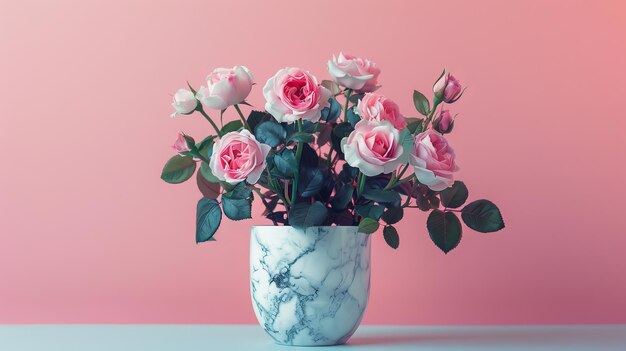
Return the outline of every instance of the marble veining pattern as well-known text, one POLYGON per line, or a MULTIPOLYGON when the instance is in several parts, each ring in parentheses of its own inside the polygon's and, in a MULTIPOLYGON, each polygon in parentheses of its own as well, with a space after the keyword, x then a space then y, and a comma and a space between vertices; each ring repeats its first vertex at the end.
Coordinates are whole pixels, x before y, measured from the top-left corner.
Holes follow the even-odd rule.
POLYGON ((368 301, 370 282, 370 235, 357 233, 357 227, 313 227, 301 230, 290 227, 272 226, 257 226, 252 228, 251 239, 251 294, 254 311, 259 321, 269 335, 279 344, 294 345, 331 345, 344 343, 355 331, 361 320, 368 301))

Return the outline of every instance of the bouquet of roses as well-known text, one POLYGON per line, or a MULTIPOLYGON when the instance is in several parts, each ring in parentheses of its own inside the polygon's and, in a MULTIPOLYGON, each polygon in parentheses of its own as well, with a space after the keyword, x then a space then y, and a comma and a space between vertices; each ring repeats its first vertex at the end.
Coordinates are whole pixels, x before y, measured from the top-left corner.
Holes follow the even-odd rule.
POLYGON ((429 213, 425 224, 431 239, 445 253, 455 248, 461 240, 462 226, 457 213, 469 228, 483 233, 498 231, 505 226, 496 204, 483 199, 466 204, 468 190, 464 183, 453 178, 458 169, 455 153, 444 136, 453 130, 456 118, 447 107, 458 100, 464 92, 459 81, 445 70, 434 84, 432 101, 418 91, 413 91, 413 102, 420 117, 405 118, 395 102, 377 92, 380 69, 371 60, 340 54, 326 64, 331 80, 320 81, 305 69, 288 67, 280 70, 264 84, 265 111, 252 110, 246 117, 241 109, 254 84, 253 76, 246 67, 238 66, 231 69, 217 68, 207 78, 206 86, 177 90, 172 105, 176 111, 172 116, 199 113, 210 123, 215 133, 199 141, 181 132, 173 147, 177 154, 166 163, 160 178, 175 185, 188 180, 196 173, 197 185, 203 196, 197 204, 196 242, 212 240, 224 215, 233 221, 251 218, 251 205, 256 196, 266 207, 263 215, 276 225, 288 225, 298 228, 317 226, 358 226, 360 233, 375 233, 382 225, 384 239, 393 249, 399 246, 399 236, 395 226, 408 211, 415 209, 429 213), (232 106, 241 119, 222 124, 223 115, 232 106), (205 108, 220 111, 219 125, 210 117, 205 108))

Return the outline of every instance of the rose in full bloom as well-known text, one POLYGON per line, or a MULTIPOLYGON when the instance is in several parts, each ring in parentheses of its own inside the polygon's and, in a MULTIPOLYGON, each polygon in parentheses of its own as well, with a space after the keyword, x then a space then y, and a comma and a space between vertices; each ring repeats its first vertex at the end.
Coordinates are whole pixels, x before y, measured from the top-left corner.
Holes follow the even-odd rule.
POLYGON ((253 76, 245 66, 236 66, 231 69, 225 68, 216 68, 207 78, 207 87, 202 86, 196 94, 196 98, 209 108, 219 110, 224 110, 229 106, 243 102, 250 92, 253 84, 253 76))
POLYGON ((177 138, 173 145, 171 146, 176 152, 180 154, 191 150, 185 139, 183 132, 179 133, 177 138))
POLYGON ((329 99, 331 94, 329 90, 319 85, 317 79, 307 71, 299 68, 286 68, 280 70, 271 78, 267 82, 263 90, 263 94, 266 100, 265 109, 279 122, 283 122, 292 123, 299 119, 308 120, 312 122, 317 122, 321 115, 321 110, 325 107, 329 105, 329 99))
POLYGON ((238 132, 231 132, 226 134, 214 144, 209 166, 212 172, 217 178, 230 184, 236 184, 246 180, 250 184, 256 183, 266 166, 266 158, 271 148, 268 145, 258 142, 253 134, 244 129, 238 132))
POLYGON ((459 99, 462 93, 462 87, 459 81, 453 76, 449 73, 445 73, 445 70, 444 73, 435 84, 433 87, 434 95, 440 100, 447 103, 452 103, 459 99))
POLYGON ((433 122, 433 129, 442 134, 447 134, 451 132, 454 126, 454 118, 448 109, 442 109, 436 116, 433 122))
POLYGON ((396 129, 401 130, 407 126, 407 123, 404 117, 400 112, 398 105, 391 100, 377 93, 366 93, 363 97, 357 104, 355 111, 363 120, 372 121, 389 121, 396 129))
POLYGON ((346 162, 351 166, 358 168, 361 172, 367 176, 374 176, 393 172, 399 164, 406 163, 406 156, 400 141, 399 131, 388 121, 383 121, 379 122, 373 121, 361 120, 356 124, 355 129, 348 137, 342 139, 341 144, 341 148, 344 153, 346 162))
POLYGON ((380 70, 375 63, 369 60, 344 54, 340 52, 338 58, 333 55, 333 59, 328 61, 327 65, 329 73, 336 83, 347 88, 352 89, 359 93, 372 92, 378 88, 377 81, 380 70))
POLYGON ((453 173, 459 169, 455 162, 455 155, 454 151, 443 136, 432 130, 427 130, 416 137, 414 143, 414 147, 409 159, 410 164, 414 167, 415 174, 419 182, 427 186, 434 191, 440 191, 450 186, 454 183, 453 173))
POLYGON ((174 94, 172 105, 175 110, 175 112, 170 115, 172 118, 179 114, 185 115, 192 113, 196 108, 198 103, 194 95, 190 90, 184 89, 180 89, 174 94))

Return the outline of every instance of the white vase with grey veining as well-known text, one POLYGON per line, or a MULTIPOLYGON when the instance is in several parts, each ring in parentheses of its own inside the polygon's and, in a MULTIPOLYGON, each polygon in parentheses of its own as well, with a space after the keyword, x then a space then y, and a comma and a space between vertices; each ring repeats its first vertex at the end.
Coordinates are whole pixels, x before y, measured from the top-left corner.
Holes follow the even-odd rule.
POLYGON ((333 345, 345 343, 358 327, 368 302, 370 282, 370 235, 358 233, 357 227, 334 226, 330 227, 312 227, 305 229, 298 229, 287 226, 254 226, 251 231, 251 292, 254 311, 260 323, 271 337, 279 344, 299 346, 312 346, 333 345))

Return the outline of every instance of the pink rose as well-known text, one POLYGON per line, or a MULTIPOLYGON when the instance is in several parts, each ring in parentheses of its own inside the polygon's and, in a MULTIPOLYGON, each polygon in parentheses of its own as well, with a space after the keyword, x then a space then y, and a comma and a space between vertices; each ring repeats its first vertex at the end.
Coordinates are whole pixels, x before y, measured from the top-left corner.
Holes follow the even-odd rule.
POLYGON ((224 110, 229 106, 243 102, 250 92, 253 84, 253 77, 247 68, 243 66, 236 66, 231 69, 223 68, 216 68, 207 78, 207 87, 202 86, 196 94, 196 98, 209 108, 217 110, 224 110))
POLYGON ((408 162, 414 167, 415 174, 419 182, 427 186, 434 191, 440 191, 450 186, 454 183, 453 173, 459 169, 455 162, 455 155, 454 151, 443 136, 432 130, 428 130, 418 135, 415 139, 413 151, 408 162))
POLYGON ((445 73, 445 70, 444 73, 435 84, 433 88, 435 95, 438 99, 447 103, 452 103, 459 99, 462 93, 462 87, 459 81, 453 76, 449 73, 445 73))
POLYGON ((377 90, 377 80, 380 70, 375 63, 369 60, 356 57, 349 55, 344 55, 341 51, 337 59, 333 54, 333 59, 327 62, 328 72, 336 83, 347 88, 352 89, 359 93, 371 92, 377 90))
POLYGON ((346 162, 351 166, 358 168, 361 172, 367 176, 375 176, 383 173, 385 174, 393 172, 399 164, 406 163, 406 157, 400 141, 399 131, 388 121, 374 122, 365 120, 361 120, 356 124, 355 129, 348 137, 342 139, 341 144, 341 148, 344 153, 346 162))
POLYGON ((244 129, 238 132, 231 132, 226 134, 214 144, 209 166, 216 178, 231 184, 236 184, 246 180, 250 184, 255 184, 266 166, 266 158, 271 148, 267 145, 258 142, 253 134, 244 129))
POLYGON ((279 122, 283 122, 292 123, 299 119, 308 120, 312 122, 317 122, 321 115, 321 109, 329 105, 328 100, 331 94, 329 90, 319 85, 317 79, 307 71, 297 68, 286 68, 280 70, 271 78, 267 82, 263 90, 263 94, 266 100, 265 109, 279 122))
POLYGON ((396 129, 401 130, 407 126, 407 122, 400 112, 397 104, 391 100, 379 94, 373 93, 367 93, 357 104, 355 111, 363 120, 372 121, 389 121, 396 129))
POLYGON ((454 116, 452 116, 449 110, 442 109, 436 116, 433 122, 433 129, 442 134, 446 134, 451 132, 453 128, 454 124, 454 116))
POLYGON ((186 141, 182 132, 180 132, 176 140, 172 146, 171 146, 176 152, 180 154, 191 150, 186 141))

